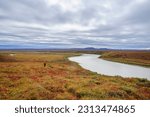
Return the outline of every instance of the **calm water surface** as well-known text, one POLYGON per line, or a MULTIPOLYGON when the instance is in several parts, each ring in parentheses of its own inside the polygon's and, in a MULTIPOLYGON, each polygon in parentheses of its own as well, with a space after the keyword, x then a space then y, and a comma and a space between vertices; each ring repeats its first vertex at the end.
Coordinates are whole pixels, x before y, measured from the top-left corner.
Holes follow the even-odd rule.
POLYGON ((140 67, 142 66, 130 65, 121 63, 113 62, 105 60, 98 58, 100 55, 92 54, 84 54, 80 56, 70 57, 69 60, 72 61, 76 62, 82 67, 93 72, 97 72, 97 73, 111 76, 115 76, 119 75, 117 76, 127 77, 131 77, 146 78, 150 80, 150 68, 140 67))

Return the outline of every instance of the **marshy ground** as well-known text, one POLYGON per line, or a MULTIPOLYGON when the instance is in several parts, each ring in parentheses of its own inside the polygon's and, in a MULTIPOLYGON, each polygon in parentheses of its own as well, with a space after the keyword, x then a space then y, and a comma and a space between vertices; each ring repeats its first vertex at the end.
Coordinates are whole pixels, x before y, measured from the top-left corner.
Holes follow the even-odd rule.
MULTIPOLYGON (((150 99, 150 81, 145 79, 133 78, 124 78, 117 76, 114 77, 101 75, 89 71, 82 68, 76 63, 72 62, 67 59, 70 56, 80 55, 80 52, 21 52, 16 52, 8 51, 6 52, 0 52, 0 99, 58 99, 70 99, 68 100, 77 99, 107 99, 150 99), (46 65, 43 64, 46 63, 46 65)), ((125 57, 124 57, 118 52, 121 57, 117 57, 125 61, 133 61, 137 63, 141 61, 140 65, 150 66, 150 58, 144 58, 150 56, 150 52, 146 52, 146 54, 139 55, 134 52, 129 55, 127 51, 124 53, 125 57), (133 59, 131 56, 134 54, 133 59), (139 58, 135 57, 136 54, 139 58), (123 58, 129 59, 127 60, 121 58, 123 58)), ((103 53, 103 58, 112 59, 117 52, 101 52, 99 53, 103 53), (112 57, 112 53, 113 53, 113 57, 112 57)), ((123 62, 119 60, 118 61, 123 62)))

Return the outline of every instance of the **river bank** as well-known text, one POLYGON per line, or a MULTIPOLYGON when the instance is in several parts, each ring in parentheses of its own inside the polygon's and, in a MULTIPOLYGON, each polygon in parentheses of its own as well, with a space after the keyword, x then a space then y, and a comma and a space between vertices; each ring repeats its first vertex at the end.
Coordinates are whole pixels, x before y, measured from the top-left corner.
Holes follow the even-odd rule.
POLYGON ((102 56, 99 58, 102 58, 106 60, 117 62, 129 64, 138 65, 146 67, 150 67, 150 51, 110 51, 106 52, 103 52, 102 56))
POLYGON ((102 55, 92 54, 83 54, 80 56, 70 57, 69 60, 76 62, 81 66, 84 68, 93 72, 110 76, 116 76, 129 77, 146 78, 150 80, 150 68, 140 67, 141 66, 130 65, 114 62, 104 60, 100 58, 98 58, 102 55))

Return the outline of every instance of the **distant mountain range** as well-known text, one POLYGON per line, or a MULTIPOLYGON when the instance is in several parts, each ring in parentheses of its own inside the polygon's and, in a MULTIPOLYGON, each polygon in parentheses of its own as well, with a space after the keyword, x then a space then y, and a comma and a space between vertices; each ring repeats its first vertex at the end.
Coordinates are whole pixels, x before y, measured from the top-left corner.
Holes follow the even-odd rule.
POLYGON ((85 48, 3 48, 5 49, 1 48, 0 49, 3 50, 111 50, 107 48, 97 48, 91 47, 87 47, 85 48))
POLYGON ((78 50, 85 51, 89 51, 102 50, 110 50, 112 49, 104 48, 97 48, 91 47, 88 47, 84 48, 70 48, 70 50, 78 50))
MULTIPOLYGON (((11 49, 12 48, 8 49, 2 49, 0 48, 1 51, 6 50, 10 50, 25 51, 91 51, 106 50, 141 50, 139 49, 117 49, 103 48, 97 48, 91 47, 88 47, 84 48, 39 48, 41 49, 35 48, 19 48, 15 49, 17 48, 11 49)), ((149 49, 140 49, 143 50, 150 51, 149 49)))

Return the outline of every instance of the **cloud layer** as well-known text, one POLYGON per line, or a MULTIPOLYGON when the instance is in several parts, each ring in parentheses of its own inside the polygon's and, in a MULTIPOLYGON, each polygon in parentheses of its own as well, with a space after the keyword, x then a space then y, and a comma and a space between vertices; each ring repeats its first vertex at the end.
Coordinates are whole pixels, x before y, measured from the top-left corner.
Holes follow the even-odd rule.
POLYGON ((85 0, 10 0, 0 0, 0 48, 63 48, 71 48, 88 47, 107 48, 124 49, 122 48, 131 49, 150 49, 150 1, 148 0, 85 0))

